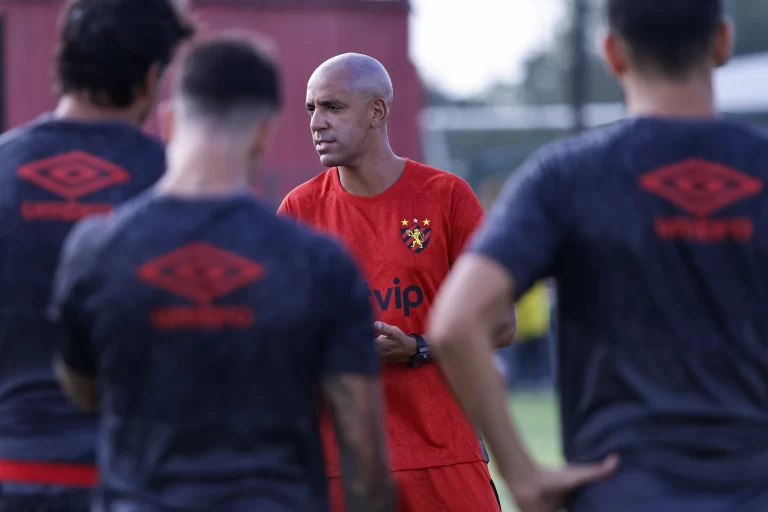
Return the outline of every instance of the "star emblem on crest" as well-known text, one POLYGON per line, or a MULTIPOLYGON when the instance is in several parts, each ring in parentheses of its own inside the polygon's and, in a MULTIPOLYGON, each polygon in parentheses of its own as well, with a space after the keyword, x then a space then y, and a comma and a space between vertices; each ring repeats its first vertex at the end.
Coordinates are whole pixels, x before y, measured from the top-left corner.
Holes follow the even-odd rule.
POLYGON ((412 221, 404 218, 400 221, 400 231, 403 242, 408 249, 415 254, 419 254, 427 248, 432 237, 432 229, 430 226, 431 222, 427 217, 420 221, 419 218, 414 218, 412 221))

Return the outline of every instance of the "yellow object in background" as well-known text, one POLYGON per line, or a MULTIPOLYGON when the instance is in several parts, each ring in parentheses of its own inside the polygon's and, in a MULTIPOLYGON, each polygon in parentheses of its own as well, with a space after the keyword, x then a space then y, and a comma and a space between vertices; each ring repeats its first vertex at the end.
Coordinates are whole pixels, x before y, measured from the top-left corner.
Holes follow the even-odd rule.
POLYGON ((550 316, 551 312, 549 291, 545 282, 539 281, 524 295, 520 298, 516 304, 517 314, 517 331, 516 340, 519 342, 525 342, 530 340, 544 337, 549 332, 550 326, 550 316))

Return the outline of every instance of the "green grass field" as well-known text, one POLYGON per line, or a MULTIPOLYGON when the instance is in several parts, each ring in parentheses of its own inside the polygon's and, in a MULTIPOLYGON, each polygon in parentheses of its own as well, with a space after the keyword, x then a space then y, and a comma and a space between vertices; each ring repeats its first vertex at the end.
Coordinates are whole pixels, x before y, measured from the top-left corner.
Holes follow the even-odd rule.
MULTIPOLYGON (((556 407, 556 402, 553 395, 549 393, 537 393, 535 394, 515 394, 510 397, 510 407, 528 447, 539 462, 550 465, 560 464, 562 460, 560 447, 559 426, 556 407)), ((494 479, 497 483, 502 503, 503 512, 514 512, 516 508, 507 494, 505 487, 500 478, 494 474, 494 479)))

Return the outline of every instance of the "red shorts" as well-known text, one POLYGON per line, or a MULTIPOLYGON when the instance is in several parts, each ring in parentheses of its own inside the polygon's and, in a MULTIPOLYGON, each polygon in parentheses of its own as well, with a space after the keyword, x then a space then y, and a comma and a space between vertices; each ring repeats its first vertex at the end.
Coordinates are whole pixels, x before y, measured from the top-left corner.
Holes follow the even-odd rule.
MULTIPOLYGON (((500 508, 486 462, 477 462, 428 469, 401 471, 393 473, 397 485, 398 497, 398 512, 499 512, 500 508)), ((341 478, 331 478, 329 482, 331 512, 345 512, 343 489, 341 478)))

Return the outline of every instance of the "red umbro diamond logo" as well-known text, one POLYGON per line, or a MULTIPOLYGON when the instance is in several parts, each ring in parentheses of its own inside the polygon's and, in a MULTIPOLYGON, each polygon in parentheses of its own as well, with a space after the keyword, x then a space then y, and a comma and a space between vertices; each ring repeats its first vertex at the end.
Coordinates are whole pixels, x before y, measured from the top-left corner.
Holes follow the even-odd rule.
POLYGON ((201 304, 210 304, 216 299, 227 295, 258 280, 263 274, 262 266, 251 260, 203 242, 195 242, 184 246, 150 261, 139 268, 138 274, 141 280, 146 283, 201 304))
POLYGON ((702 217, 710 214, 730 204, 737 202, 760 192, 763 187, 762 181, 734 169, 721 164, 697 158, 692 158, 646 173, 640 177, 640 186, 647 191, 666 199, 690 214, 702 217))
POLYGON ((105 160, 81 151, 73 151, 46 159, 35 161, 20 167, 17 173, 23 178, 54 194, 71 201, 101 189, 120 183, 129 181, 130 175, 123 169, 105 160))

